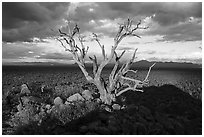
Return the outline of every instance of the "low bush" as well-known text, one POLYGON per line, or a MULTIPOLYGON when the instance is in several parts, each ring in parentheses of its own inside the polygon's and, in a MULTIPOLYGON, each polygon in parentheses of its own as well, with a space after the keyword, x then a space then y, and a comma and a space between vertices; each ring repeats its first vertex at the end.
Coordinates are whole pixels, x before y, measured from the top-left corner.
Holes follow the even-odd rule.
POLYGON ((96 109, 99 107, 98 103, 93 101, 88 101, 86 102, 77 102, 73 104, 67 105, 62 105, 54 106, 52 109, 51 116, 57 119, 59 119, 59 120, 62 124, 62 125, 66 124, 71 121, 75 119, 77 119, 96 109))
POLYGON ((21 126, 23 126, 29 124, 31 122, 36 122, 38 124, 42 122, 43 118, 47 117, 46 116, 46 113, 40 110, 41 109, 40 106, 36 106, 29 104, 30 105, 26 105, 21 111, 19 111, 13 115, 9 123, 10 123, 11 126, 15 129, 21 126))
POLYGON ((65 99, 72 95, 76 93, 79 93, 80 92, 79 89, 75 88, 74 86, 68 85, 58 85, 56 86, 55 87, 54 96, 57 97, 58 96, 63 99, 65 99))

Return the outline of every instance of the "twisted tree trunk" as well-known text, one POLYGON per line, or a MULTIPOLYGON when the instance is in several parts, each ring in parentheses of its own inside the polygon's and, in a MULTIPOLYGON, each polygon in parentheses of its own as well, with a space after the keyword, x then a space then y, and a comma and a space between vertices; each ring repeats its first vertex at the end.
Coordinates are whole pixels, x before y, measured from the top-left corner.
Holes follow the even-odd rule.
MULTIPOLYGON (((103 58, 102 62, 98 65, 97 60, 95 54, 94 57, 89 57, 90 59, 93 63, 93 71, 94 77, 91 77, 87 71, 85 65, 85 58, 87 54, 89 47, 85 48, 84 43, 83 37, 80 35, 78 26, 76 24, 72 31, 73 32, 69 31, 68 33, 63 32, 59 29, 60 35, 61 36, 57 39, 65 49, 65 51, 69 51, 72 55, 74 60, 78 65, 83 73, 88 82, 95 84, 97 88, 99 91, 101 101, 105 104, 110 105, 111 105, 114 100, 115 102, 116 97, 129 90, 138 91, 143 92, 143 90, 137 88, 139 87, 137 86, 142 87, 146 84, 147 84, 149 74, 151 70, 151 68, 156 64, 154 64, 150 67, 146 77, 144 81, 136 80, 126 77, 124 76, 129 72, 131 71, 135 73, 137 72, 133 70, 129 70, 134 61, 137 49, 135 50, 131 59, 118 70, 119 65, 121 57, 124 55, 125 51, 124 50, 120 56, 117 55, 116 50, 119 44, 122 40, 124 38, 128 36, 135 36, 139 38, 141 37, 134 33, 136 30, 141 29, 147 29, 147 27, 140 27, 141 21, 139 21, 134 27, 132 24, 132 20, 128 19, 125 23, 119 26, 119 30, 114 39, 114 45, 111 50, 109 57, 107 57, 104 46, 100 42, 97 35, 93 33, 94 38, 100 47, 103 58), (101 75, 103 69, 114 57, 115 54, 115 64, 113 69, 109 77, 108 85, 102 78, 101 75), (78 39, 81 45, 81 48, 77 46, 74 37, 77 33, 78 35, 78 39), (125 80, 129 80, 130 81, 135 82, 135 84, 132 88, 125 80), (118 89, 123 86, 128 86, 119 92, 118 89), (68 49, 66 45, 70 45, 68 49)), ((68 22, 68 26, 69 30, 71 30, 69 24, 68 22)))

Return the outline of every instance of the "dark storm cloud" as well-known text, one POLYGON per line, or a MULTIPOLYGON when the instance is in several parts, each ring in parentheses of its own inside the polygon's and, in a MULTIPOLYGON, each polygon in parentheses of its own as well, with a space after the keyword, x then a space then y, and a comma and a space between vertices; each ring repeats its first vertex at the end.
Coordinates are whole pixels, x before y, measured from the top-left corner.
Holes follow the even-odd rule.
POLYGON ((101 2, 102 3, 96 3, 97 6, 87 5, 88 6, 78 7, 76 10, 76 16, 71 17, 76 20, 84 21, 88 21, 92 19, 94 20, 103 19, 127 18, 128 16, 132 17, 141 16, 151 16, 154 14, 156 15, 152 18, 157 22, 162 25, 167 25, 177 23, 180 21, 184 21, 186 18, 191 17, 196 17, 201 18, 202 16, 202 3, 177 3, 179 2, 174 3, 162 2, 164 3, 154 2, 155 3, 147 2, 142 3, 134 2, 135 3, 129 2, 121 2, 123 3, 117 2, 110 2, 105 3, 101 2), (88 8, 92 8, 96 10, 93 12, 89 12, 88 8))
POLYGON ((16 41, 27 41, 31 38, 35 36, 36 37, 44 37, 51 33, 50 28, 52 28, 56 26, 59 20, 63 18, 65 16, 68 6, 69 3, 36 3, 30 2, 24 3, 20 2, 16 3, 8 2, 10 3, 4 2, 3 1, 2 8, 2 18, 3 38, 2 36, 3 41, 11 41, 9 42, 16 41))
POLYGON ((21 27, 21 26, 26 24, 26 22, 36 22, 41 23, 45 22, 49 20, 51 20, 49 10, 46 8, 45 8, 38 3, 4 3, 2 5, 4 6, 2 7, 3 13, 3 28, 12 28, 21 27))
MULTIPOLYGON (((99 33, 108 36, 112 37, 116 34, 116 30, 111 30, 111 26, 106 28, 101 28, 105 23, 99 22, 106 19, 110 21, 110 24, 118 19, 125 20, 128 16, 133 17, 137 20, 147 17, 152 17, 152 21, 159 24, 162 28, 157 28, 156 32, 151 30, 156 28, 150 28, 150 31, 143 34, 152 35, 158 34, 164 36, 164 40, 171 40, 176 39, 178 40, 183 38, 188 40, 191 37, 189 36, 196 37, 191 40, 200 39, 200 33, 195 33, 199 30, 194 30, 193 33, 189 33, 180 37, 176 37, 177 33, 171 31, 169 26, 173 26, 175 27, 181 22, 185 22, 188 18, 192 17, 197 18, 202 18, 202 3, 171 3, 165 2, 161 3, 157 2, 146 2, 142 3, 134 2, 121 2, 123 3, 115 2, 101 2, 97 3, 79 3, 73 11, 74 13, 69 16, 71 20, 73 20, 79 24, 81 32, 86 32, 84 31, 99 33), (89 23, 92 19, 95 23, 89 23), (165 32, 159 29, 164 28, 165 32)), ((2 9, 3 18, 3 41, 29 41, 31 37, 36 37, 43 38, 47 36, 51 36, 56 35, 56 32, 52 32, 50 28, 57 30, 62 22, 62 18, 66 18, 67 14, 68 7, 70 8, 72 4, 66 3, 5 3, 4 1, 2 9)), ((187 26, 191 28, 195 23, 187 26)), ((185 28, 186 30, 189 28, 185 28)))
POLYGON ((185 21, 186 19, 190 17, 201 18, 202 16, 202 3, 161 3, 160 8, 160 9, 155 12, 155 17, 153 17, 153 20, 157 21, 159 24, 164 26, 167 25, 175 24, 181 22, 185 21))
POLYGON ((148 34, 154 35, 158 34, 164 36, 164 40, 173 40, 178 41, 183 39, 184 40, 201 40, 200 29, 202 25, 197 23, 193 23, 186 25, 184 24, 182 28, 178 23, 183 23, 190 18, 198 19, 202 20, 202 3, 196 2, 198 3, 186 3, 178 2, 174 3, 166 2, 161 3, 157 2, 152 3, 150 2, 138 3, 124 2, 120 3, 116 2, 104 3, 99 3, 91 4, 83 6, 78 6, 75 11, 75 14, 71 17, 73 20, 78 22, 82 32, 88 30, 92 32, 101 33, 107 36, 113 37, 117 31, 111 31, 110 28, 101 28, 102 25, 99 20, 107 19, 113 21, 119 18, 124 21, 128 16, 133 17, 137 20, 143 18, 147 17, 151 17, 152 21, 159 24, 159 28, 150 28, 149 34, 148 31, 142 35, 148 34), (178 37, 176 37, 179 31, 183 31, 184 28, 186 34, 182 34, 178 37), (176 30, 173 32, 170 28, 172 25, 176 30), (89 11, 90 8, 94 9, 93 13, 89 11), (92 20, 96 22, 93 23, 88 23, 92 20), (191 31, 191 27, 194 28, 193 33, 191 31), (199 27, 193 27, 195 26, 201 26, 199 27), (156 29, 156 31, 152 30, 156 29), (162 31, 162 29, 166 31, 162 31), (189 37, 193 37, 192 39, 189 37))
POLYGON ((188 22, 168 27, 160 27, 160 29, 153 30, 148 33, 151 35, 161 35, 163 36, 162 39, 157 40, 160 41, 175 41, 173 42, 182 41, 195 41, 202 40, 202 23, 198 21, 199 22, 188 22))
POLYGON ((118 11, 118 13, 116 16, 120 17, 122 15, 128 15, 133 16, 133 17, 138 15, 145 16, 150 16, 154 14, 156 15, 152 18, 156 21, 161 25, 168 25, 177 23, 184 20, 189 17, 194 17, 201 18, 202 16, 202 3, 181 3, 177 2, 173 3, 168 2, 158 3, 160 2, 155 2, 153 3, 110 3, 109 5, 113 11, 118 11))

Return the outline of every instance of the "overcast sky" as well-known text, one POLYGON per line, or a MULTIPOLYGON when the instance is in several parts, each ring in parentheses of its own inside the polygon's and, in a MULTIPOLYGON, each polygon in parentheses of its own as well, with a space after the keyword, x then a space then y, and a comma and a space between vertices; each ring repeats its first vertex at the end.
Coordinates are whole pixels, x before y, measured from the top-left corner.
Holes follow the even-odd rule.
POLYGON ((15 62, 48 62, 69 63, 73 63, 72 57, 69 52, 65 52, 64 49, 55 38, 59 35, 57 29, 61 28, 66 30, 66 20, 70 20, 77 23, 79 25, 81 33, 86 36, 86 40, 85 45, 90 46, 89 55, 91 56, 95 54, 100 58, 100 49, 96 42, 91 40, 91 35, 93 31, 100 36, 101 42, 105 47, 108 54, 113 44, 113 40, 118 28, 118 23, 121 23, 129 17, 134 19, 135 25, 141 18, 142 22, 142 26, 149 26, 149 29, 145 30, 141 30, 136 33, 142 37, 141 39, 129 37, 124 39, 118 47, 117 52, 119 53, 126 48, 126 53, 124 56, 123 61, 127 60, 133 52, 134 48, 138 48, 137 57, 136 61, 140 60, 157 61, 166 61, 183 62, 202 63, 202 3, 151 3, 147 2, 143 3, 90 3, 10 3, 3 2, 2 5, 2 58, 3 64, 15 62))

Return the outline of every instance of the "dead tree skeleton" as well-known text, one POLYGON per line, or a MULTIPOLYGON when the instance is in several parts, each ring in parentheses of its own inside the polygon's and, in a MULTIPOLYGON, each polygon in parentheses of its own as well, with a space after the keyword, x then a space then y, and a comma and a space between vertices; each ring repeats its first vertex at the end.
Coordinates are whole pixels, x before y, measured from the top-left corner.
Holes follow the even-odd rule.
POLYGON ((143 29, 147 29, 147 27, 140 27, 141 23, 141 21, 140 21, 135 25, 133 25, 133 21, 129 19, 125 22, 125 23, 120 25, 117 33, 114 39, 114 44, 111 49, 111 52, 109 56, 107 55, 105 50, 104 45, 101 44, 97 34, 93 33, 94 40, 95 40, 100 47, 103 58, 99 65, 98 61, 95 55, 93 57, 89 57, 93 64, 93 77, 91 76, 90 75, 86 69, 85 64, 85 58, 87 54, 89 47, 85 47, 84 42, 84 37, 81 36, 79 32, 79 28, 77 24, 75 26, 71 31, 70 24, 68 21, 68 29, 69 29, 68 33, 62 32, 59 28, 60 37, 57 39, 65 49, 65 51, 69 51, 72 55, 74 60, 80 68, 84 75, 87 81, 96 85, 97 89, 99 90, 101 102, 108 105, 111 105, 113 101, 115 101, 116 97, 129 90, 143 92, 143 90, 141 89, 144 85, 148 83, 148 79, 151 69, 155 64, 155 63, 150 67, 145 79, 143 81, 137 80, 127 77, 126 78, 126 74, 129 72, 137 73, 138 72, 130 69, 130 68, 134 61, 137 49, 135 49, 131 59, 124 64, 119 68, 120 59, 124 55, 125 51, 125 49, 120 56, 116 52, 116 50, 119 44, 122 40, 123 39, 128 36, 132 36, 140 38, 140 36, 136 34, 135 33, 136 30, 143 29), (109 63, 110 63, 114 57, 115 55, 115 64, 109 76, 108 83, 108 85, 105 81, 101 76, 102 71, 105 66, 109 63), (135 83, 134 86, 129 86, 131 85, 124 81, 127 81, 125 80, 131 81, 135 83), (77 37, 79 41, 81 46, 80 47, 77 45, 75 40, 77 37), (119 90, 122 86, 123 90, 119 90), (68 44, 69 48, 66 48, 68 44))

